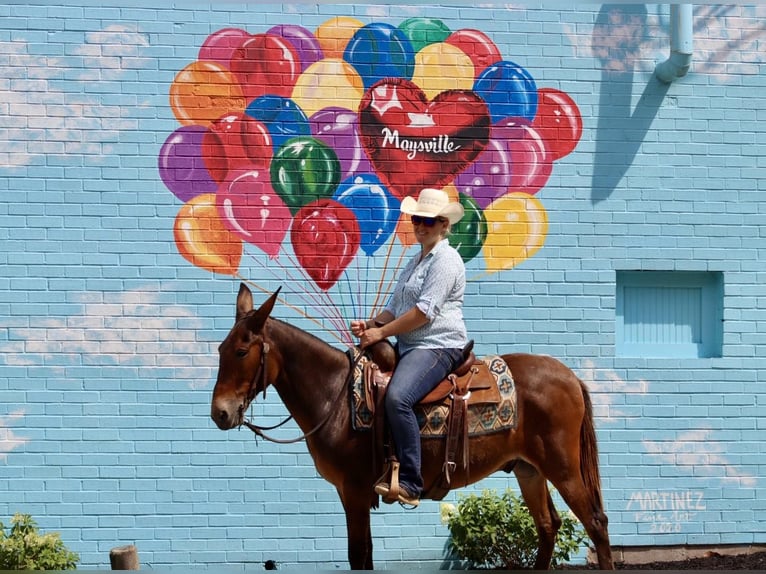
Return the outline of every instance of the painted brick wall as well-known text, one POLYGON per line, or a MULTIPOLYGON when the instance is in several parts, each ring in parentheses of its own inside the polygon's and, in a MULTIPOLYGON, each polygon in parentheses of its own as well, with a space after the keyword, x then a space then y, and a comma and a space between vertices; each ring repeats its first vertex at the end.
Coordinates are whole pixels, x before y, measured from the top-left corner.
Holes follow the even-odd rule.
MULTIPOLYGON (((523 6, 320 4, 191 3, 187 8, 160 7, 144 0, 121 3, 80 1, 60 7, 51 2, 7 2, 0 7, 0 502, 2 522, 17 512, 31 513, 43 530, 57 530, 85 568, 108 568, 110 548, 135 542, 145 567, 187 568, 226 564, 238 569, 260 569, 265 560, 309 568, 346 568, 345 524, 336 493, 317 474, 303 444, 283 446, 253 440, 247 431, 220 433, 209 419, 209 402, 216 370, 216 347, 231 326, 239 277, 194 266, 179 254, 172 227, 184 202, 171 192, 160 168, 162 147, 181 124, 168 96, 177 74, 195 60, 207 37, 227 27, 258 34, 283 23, 315 31, 335 17, 396 26, 408 18, 438 18, 449 30, 474 29, 487 34, 504 58, 524 67, 538 85, 567 93, 577 104, 583 133, 575 149, 553 163, 551 174, 534 196, 544 207, 548 224, 541 250, 508 269, 487 273, 491 260, 480 254, 469 262, 466 317, 479 354, 526 350, 563 359, 590 385, 596 406, 605 502, 614 546, 766 544, 764 473, 766 270, 763 197, 766 148, 762 42, 766 36, 763 6, 695 6, 691 73, 670 85, 658 83, 652 69, 669 55, 669 9, 664 5, 523 6), (700 358, 615 357, 615 277, 618 270, 721 271, 724 277, 722 357, 700 358)), ((276 315, 341 346, 340 327, 325 315, 336 308, 345 322, 372 307, 380 277, 391 270, 402 246, 397 243, 391 254, 358 255, 324 299, 307 285, 289 251, 274 259, 248 244, 237 273, 267 291, 284 284, 291 306, 278 308, 276 315)), ((445 558, 446 528, 440 523, 438 502, 426 502, 414 513, 386 506, 373 514, 376 565, 389 568, 438 567, 445 558)), ((276 424, 286 413, 274 392, 252 411, 261 424, 276 424)), ((498 475, 475 486, 500 490, 516 484, 498 475)), ((290 424, 279 436, 294 437, 298 429, 290 424)))

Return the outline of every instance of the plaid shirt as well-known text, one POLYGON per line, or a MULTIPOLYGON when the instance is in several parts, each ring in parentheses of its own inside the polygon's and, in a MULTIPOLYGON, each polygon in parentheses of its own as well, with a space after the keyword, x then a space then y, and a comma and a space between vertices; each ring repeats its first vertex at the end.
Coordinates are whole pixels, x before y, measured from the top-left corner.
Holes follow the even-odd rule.
POLYGON ((467 333, 462 312, 462 307, 466 281, 464 264, 460 255, 449 243, 447 239, 442 239, 421 262, 419 254, 411 259, 401 274, 386 308, 395 318, 416 307, 428 317, 428 323, 409 332, 398 335, 397 339, 401 355, 412 348, 463 348, 467 342, 467 333))

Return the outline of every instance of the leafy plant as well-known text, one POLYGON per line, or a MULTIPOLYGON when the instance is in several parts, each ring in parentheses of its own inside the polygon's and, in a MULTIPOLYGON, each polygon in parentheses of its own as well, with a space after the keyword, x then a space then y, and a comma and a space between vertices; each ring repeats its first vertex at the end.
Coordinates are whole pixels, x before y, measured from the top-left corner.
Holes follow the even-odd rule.
POLYGON ((37 529, 37 525, 30 515, 17 513, 12 517, 10 531, 6 535, 6 527, 0 520, 0 570, 70 570, 75 569, 80 555, 68 550, 58 533, 39 534, 37 529))
MULTIPOLYGON (((460 559, 467 562, 469 568, 488 568, 523 569, 533 567, 536 558, 538 539, 536 528, 526 504, 509 489, 501 497, 494 491, 486 490, 480 495, 474 494, 460 498, 456 507, 449 504, 441 504, 442 522, 448 526, 451 536, 448 544, 450 551, 460 559)), ((572 513, 567 512, 562 515, 562 525, 558 532, 551 565, 556 567, 569 561, 571 555, 577 551, 587 536, 583 527, 572 513)))

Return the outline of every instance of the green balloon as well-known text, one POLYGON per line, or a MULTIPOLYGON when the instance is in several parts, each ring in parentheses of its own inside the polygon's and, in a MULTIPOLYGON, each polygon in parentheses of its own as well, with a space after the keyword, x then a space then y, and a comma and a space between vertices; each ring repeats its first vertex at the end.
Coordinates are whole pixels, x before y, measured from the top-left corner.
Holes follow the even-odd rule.
POLYGON ((459 199, 465 210, 463 218, 457 223, 453 225, 449 240, 450 244, 456 249, 466 263, 475 257, 481 250, 487 236, 488 230, 486 218, 481 208, 470 196, 459 193, 459 199))
POLYGON ((421 17, 408 18, 397 27, 407 36, 413 47, 415 53, 427 46, 434 43, 443 42, 451 33, 450 29, 440 20, 436 19, 421 17))
POLYGON ((322 141, 309 136, 299 136, 287 140, 276 152, 271 162, 270 171, 272 187, 285 203, 294 215, 305 205, 319 199, 332 197, 340 183, 341 175, 340 162, 334 150, 322 141))

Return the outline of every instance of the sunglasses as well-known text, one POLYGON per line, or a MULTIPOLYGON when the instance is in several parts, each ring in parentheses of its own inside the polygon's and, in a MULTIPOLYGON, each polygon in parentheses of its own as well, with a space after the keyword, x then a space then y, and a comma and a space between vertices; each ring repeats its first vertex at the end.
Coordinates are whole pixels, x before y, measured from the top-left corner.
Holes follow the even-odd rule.
POLYGON ((443 218, 439 217, 427 217, 412 215, 410 219, 413 225, 417 225, 421 224, 427 227, 433 227, 437 222, 442 222, 447 221, 443 218))

